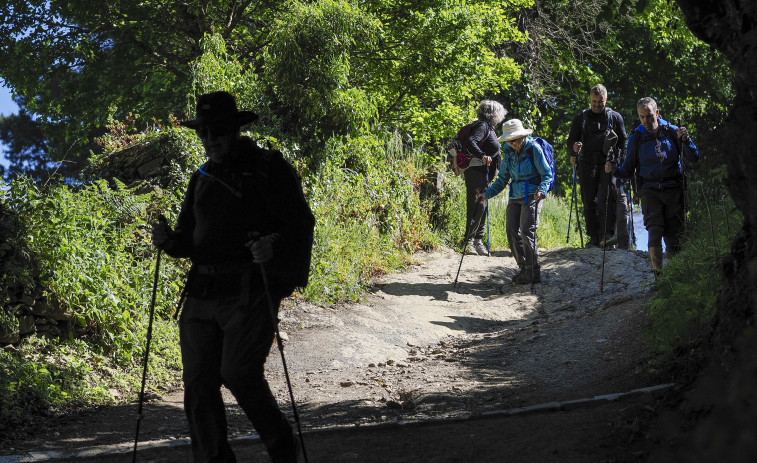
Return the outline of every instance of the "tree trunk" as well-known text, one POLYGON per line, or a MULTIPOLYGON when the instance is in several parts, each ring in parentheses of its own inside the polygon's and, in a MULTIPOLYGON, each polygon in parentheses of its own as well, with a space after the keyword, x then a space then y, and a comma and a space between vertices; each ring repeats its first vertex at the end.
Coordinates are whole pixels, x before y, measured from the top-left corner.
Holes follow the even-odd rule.
POLYGON ((744 216, 744 226, 734 241, 731 254, 723 261, 724 287, 718 298, 717 313, 711 339, 711 361, 698 379, 687 388, 686 399, 678 409, 689 423, 678 431, 685 436, 670 447, 657 452, 658 461, 705 462, 752 462, 757 448, 753 439, 757 432, 757 408, 754 398, 757 385, 757 331, 754 324, 757 319, 757 185, 757 81, 757 14, 757 0, 677 0, 689 27, 696 36, 724 54, 730 62, 734 75, 735 101, 726 121, 723 154, 728 169, 727 186, 737 207, 744 216))
MULTIPOLYGON (((728 171, 727 185, 736 205, 745 217, 745 229, 749 236, 749 249, 755 249, 755 237, 752 232, 757 221, 757 156, 755 152, 757 145, 757 79, 753 76, 757 76, 757 2, 749 0, 676 0, 683 12, 689 27, 696 36, 723 53, 729 60, 735 76, 734 87, 736 91, 735 103, 729 115, 726 131, 729 145, 724 147, 728 171)), ((747 262, 753 262, 755 255, 749 255, 747 262)), ((757 276, 757 267, 752 272, 757 276)))

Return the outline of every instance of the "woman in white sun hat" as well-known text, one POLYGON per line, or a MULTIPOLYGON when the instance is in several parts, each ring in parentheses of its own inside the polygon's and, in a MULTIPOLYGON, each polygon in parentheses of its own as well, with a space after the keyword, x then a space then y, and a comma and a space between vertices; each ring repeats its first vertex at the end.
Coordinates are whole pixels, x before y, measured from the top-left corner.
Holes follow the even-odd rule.
POLYGON ((530 136, 533 130, 524 128, 522 122, 516 118, 503 122, 503 133, 497 140, 504 144, 502 148, 502 160, 497 178, 485 191, 477 196, 478 201, 496 196, 509 184, 509 200, 506 211, 506 230, 510 249, 520 270, 513 278, 514 282, 519 284, 540 283, 540 267, 538 263, 538 250, 536 238, 541 202, 546 197, 553 175, 542 149, 530 136))

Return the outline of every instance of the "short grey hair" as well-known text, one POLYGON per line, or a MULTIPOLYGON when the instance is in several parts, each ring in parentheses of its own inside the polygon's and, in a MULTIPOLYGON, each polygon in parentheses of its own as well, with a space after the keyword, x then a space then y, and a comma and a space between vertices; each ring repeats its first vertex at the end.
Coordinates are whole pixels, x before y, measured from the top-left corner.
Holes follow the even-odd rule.
POLYGON ((637 105, 637 109, 639 108, 646 107, 651 108, 652 111, 657 111, 658 107, 656 102, 653 98, 649 97, 643 97, 638 101, 637 105))
POLYGON ((601 84, 594 85, 591 89, 590 93, 595 95, 599 95, 604 97, 607 98, 607 90, 605 86, 601 84))
POLYGON ((490 100, 482 100, 477 109, 477 115, 479 120, 485 120, 490 122, 494 126, 496 126, 503 121, 507 113, 503 105, 496 101, 490 100))

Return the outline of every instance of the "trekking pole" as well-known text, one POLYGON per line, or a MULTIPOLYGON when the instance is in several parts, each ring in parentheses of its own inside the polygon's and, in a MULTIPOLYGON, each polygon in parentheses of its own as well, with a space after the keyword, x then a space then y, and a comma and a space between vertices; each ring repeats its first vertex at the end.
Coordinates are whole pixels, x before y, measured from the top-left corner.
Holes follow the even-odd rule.
MULTIPOLYGON (((685 161, 683 155, 683 140, 681 140, 681 151, 679 154, 681 166, 682 181, 683 187, 683 208, 684 220, 687 221, 687 204, 688 206, 687 197, 687 180, 686 171, 684 167, 685 161)), ((681 119, 677 118, 678 127, 681 127, 681 119)))
POLYGON ((600 293, 603 293, 604 279, 604 274, 605 264, 607 245, 607 232, 609 209, 609 204, 610 184, 612 180, 611 176, 608 176, 607 180, 607 184, 605 200, 605 211, 604 226, 603 237, 604 241, 603 248, 602 265, 600 285, 600 293))
MULTIPOLYGON (((466 230, 465 237, 463 245, 463 249, 459 265, 455 279, 453 283, 453 288, 455 288, 457 284, 463 260, 465 255, 466 249, 467 244, 473 232, 477 227, 483 215, 482 213, 479 213, 479 218, 477 222, 475 219, 478 209, 477 206, 473 216, 466 230), (473 225, 475 221, 475 226, 473 225)), ((481 191, 477 189, 478 193, 481 191)))
POLYGON ((537 264, 536 260, 538 252, 538 247, 536 234, 538 214, 538 208, 540 200, 537 199, 538 187, 534 195, 534 220, 533 224, 534 228, 534 251, 531 272, 532 281, 531 282, 531 293, 535 295, 535 268, 537 264))
MULTIPOLYGON (((142 418, 142 412, 144 400, 144 391, 145 389, 152 332, 155 305, 156 301, 157 286, 159 277, 159 271, 162 251, 159 249, 157 253, 154 276, 150 309, 149 312, 149 319, 144 360, 143 372, 140 392, 138 404, 137 419, 137 423, 136 428, 132 462, 136 462, 137 449, 139 438, 140 426, 142 418)), ((161 215, 159 221, 165 223, 167 219, 161 215)))
MULTIPOLYGON (((577 187, 574 186, 575 203, 575 207, 577 223, 580 239, 582 249, 584 247, 584 243, 582 229, 579 212, 578 205, 578 198, 577 187)), ((577 159, 577 163, 580 162, 582 151, 580 149, 577 159)), ((574 171, 574 185, 576 185, 575 177, 577 168, 574 171)))
MULTIPOLYGON (((487 236, 487 256, 490 257, 490 240, 489 223, 488 198, 485 198, 484 202, 484 206, 486 213, 487 236)), ((487 165, 486 176, 486 185, 488 188, 489 182, 488 167, 487 165)))
MULTIPOLYGON (((284 348, 278 325, 278 318, 269 289, 269 285, 265 268, 264 263, 258 264, 260 270, 266 296, 268 302, 271 319, 275 334, 277 343, 281 358, 294 418, 297 429, 300 445, 305 463, 309 463, 304 442, 299 415, 296 407, 292 385, 284 353, 284 348)), ((254 232, 252 237, 254 241, 260 238, 259 232, 254 232)))
POLYGON ((578 204, 577 191, 576 189, 575 200, 575 209, 577 222, 577 226, 579 233, 581 245, 582 249, 584 246, 584 242, 581 223, 580 218, 578 204))
POLYGON ((573 181, 571 197, 571 201, 569 209, 569 221, 567 233, 566 238, 566 244, 569 243, 571 227, 572 214, 573 206, 573 202, 576 192, 576 167, 574 163, 573 168, 573 181))
POLYGON ((630 207, 631 227, 631 231, 630 235, 632 240, 634 250, 636 247, 636 238, 635 234, 634 215, 634 210, 633 197, 631 187, 631 183, 629 180, 629 187, 626 192, 627 196, 627 200, 630 207))

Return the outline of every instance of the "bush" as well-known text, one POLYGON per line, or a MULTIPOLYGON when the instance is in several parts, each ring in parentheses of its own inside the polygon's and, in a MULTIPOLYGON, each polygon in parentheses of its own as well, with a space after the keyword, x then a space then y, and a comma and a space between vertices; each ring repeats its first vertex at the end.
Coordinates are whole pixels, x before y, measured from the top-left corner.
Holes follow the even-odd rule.
POLYGON ((401 268, 410 260, 412 251, 431 247, 437 242, 430 228, 430 216, 422 210, 419 194, 425 176, 412 149, 403 149, 397 135, 388 134, 383 136, 362 136, 358 138, 346 138, 339 142, 333 141, 320 156, 325 160, 319 172, 305 182, 309 202, 316 218, 316 227, 310 283, 304 294, 307 299, 334 301, 341 299, 355 299, 374 276, 401 268))
MULTIPOLYGON (((135 385, 139 383, 146 333, 154 267, 150 264, 154 255, 145 225, 151 218, 148 213, 153 194, 139 195, 117 182, 116 188, 111 188, 102 180, 78 187, 57 183, 42 187, 20 176, 3 192, 3 203, 7 213, 21 223, 6 243, 13 248, 26 250, 37 274, 29 277, 18 264, 10 268, 21 273, 3 275, 5 282, 23 283, 24 294, 37 294, 69 320, 65 325, 55 325, 40 338, 30 338, 22 341, 14 352, 5 352, 0 387, 9 392, 10 401, 16 405, 2 409, 0 422, 12 423, 22 415, 24 407, 33 402, 35 411, 73 400, 85 400, 96 403, 117 400, 108 392, 111 388, 119 390, 118 399, 123 400, 135 397, 135 385)), ((155 352, 151 363, 159 369, 152 375, 151 388, 160 382, 176 384, 178 377, 178 346, 176 325, 167 319, 177 298, 182 269, 170 262, 161 268, 161 285, 158 292, 155 352)), ((18 305, 3 304, 4 323, 15 318, 18 305)))

